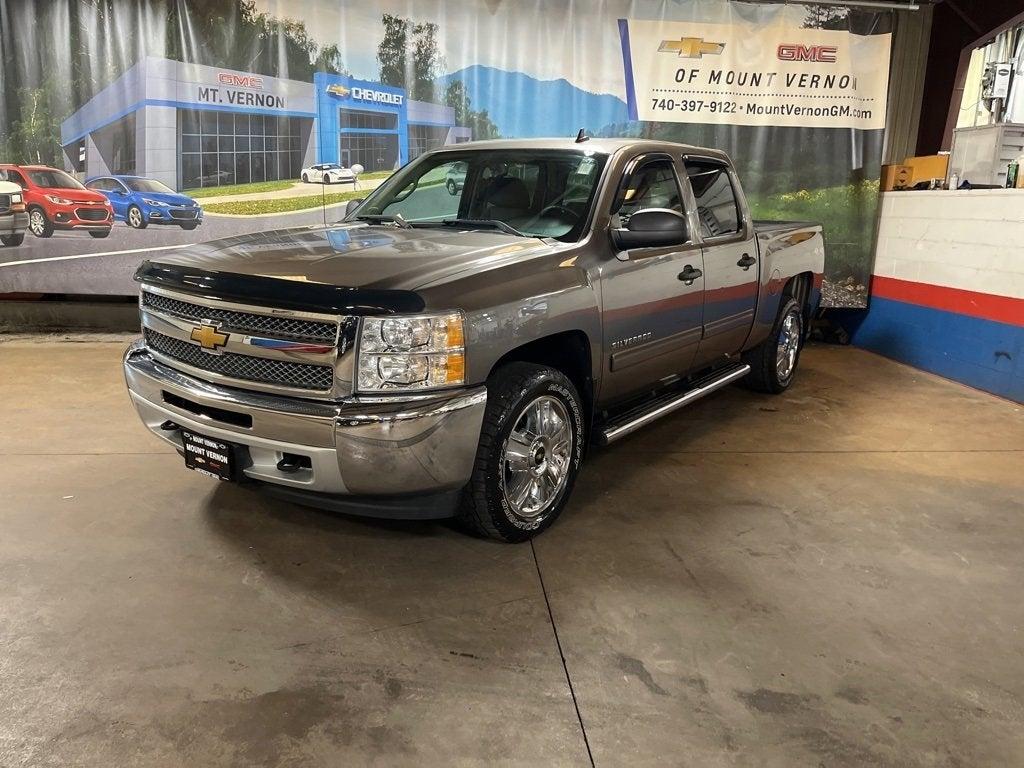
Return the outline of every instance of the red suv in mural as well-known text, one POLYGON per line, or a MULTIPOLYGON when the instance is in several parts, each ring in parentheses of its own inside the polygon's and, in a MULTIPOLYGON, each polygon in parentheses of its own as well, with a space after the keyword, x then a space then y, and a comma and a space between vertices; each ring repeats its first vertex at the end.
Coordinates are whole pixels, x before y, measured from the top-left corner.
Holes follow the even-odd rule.
POLYGON ((104 238, 109 235, 113 222, 113 213, 110 203, 104 195, 87 189, 73 177, 62 170, 40 165, 10 165, 0 164, 0 179, 18 184, 24 191, 24 197, 29 216, 29 230, 37 237, 48 238, 57 230, 86 230, 93 238, 104 238))

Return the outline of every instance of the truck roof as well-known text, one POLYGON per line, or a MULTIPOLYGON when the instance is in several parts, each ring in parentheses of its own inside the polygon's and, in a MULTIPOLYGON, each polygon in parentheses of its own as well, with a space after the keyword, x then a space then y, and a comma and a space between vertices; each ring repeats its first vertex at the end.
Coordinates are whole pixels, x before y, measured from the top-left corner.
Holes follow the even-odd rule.
POLYGON ((678 152, 715 158, 728 162, 729 158, 725 153, 719 150, 672 142, 649 139, 629 138, 589 138, 583 142, 576 142, 574 137, 515 139, 500 139, 476 141, 449 145, 437 148, 435 152, 447 152, 479 149, 536 150, 556 149, 565 150, 590 150, 598 153, 610 155, 625 148, 652 151, 678 152))

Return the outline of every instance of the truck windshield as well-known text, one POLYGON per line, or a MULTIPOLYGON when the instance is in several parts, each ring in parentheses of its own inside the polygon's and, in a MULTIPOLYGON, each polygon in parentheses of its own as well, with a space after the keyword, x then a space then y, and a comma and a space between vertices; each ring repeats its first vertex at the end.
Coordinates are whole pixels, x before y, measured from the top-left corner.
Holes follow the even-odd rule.
POLYGON ((369 196, 350 218, 374 221, 393 220, 412 226, 473 226, 474 222, 491 230, 570 241, 578 240, 584 230, 607 156, 583 150, 516 150, 480 149, 461 152, 446 151, 424 157, 401 170, 369 196))

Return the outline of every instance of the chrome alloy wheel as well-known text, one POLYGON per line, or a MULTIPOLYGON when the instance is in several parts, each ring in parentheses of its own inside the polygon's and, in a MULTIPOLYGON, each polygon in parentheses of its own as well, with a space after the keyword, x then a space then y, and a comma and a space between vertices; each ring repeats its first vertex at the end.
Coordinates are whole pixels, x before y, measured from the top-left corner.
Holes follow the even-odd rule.
POLYGON ((776 360, 777 375, 779 382, 786 382, 792 374, 796 363, 801 337, 801 321, 799 312, 794 308, 784 317, 780 331, 778 341, 776 360))
POLYGON ((30 213, 29 222, 29 227, 34 236, 41 236, 45 230, 46 226, 46 222, 45 215, 39 209, 35 209, 30 213))
POLYGON ((531 402, 522 412, 505 443, 503 455, 504 489, 505 498, 512 512, 521 519, 533 520, 544 514, 553 504, 566 485, 573 448, 573 437, 566 406, 559 400, 550 396, 541 396, 531 402))
POLYGON ((136 207, 131 207, 128 213, 128 224, 133 228, 140 228, 142 224, 142 212, 136 207))

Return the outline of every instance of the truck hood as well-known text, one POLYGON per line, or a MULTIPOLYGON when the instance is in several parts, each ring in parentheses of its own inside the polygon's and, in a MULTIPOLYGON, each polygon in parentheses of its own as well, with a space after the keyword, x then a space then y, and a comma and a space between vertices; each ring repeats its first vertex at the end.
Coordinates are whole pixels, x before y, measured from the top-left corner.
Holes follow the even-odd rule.
POLYGON ((444 282, 464 272, 485 270, 553 253, 562 243, 551 244, 537 238, 523 238, 491 230, 471 231, 443 228, 404 229, 392 226, 356 223, 324 228, 305 228, 261 232, 190 246, 143 264, 135 276, 137 280, 196 293, 204 292, 248 302, 261 301, 275 306, 358 312, 387 311, 421 311, 424 302, 415 294, 416 289, 444 282))

